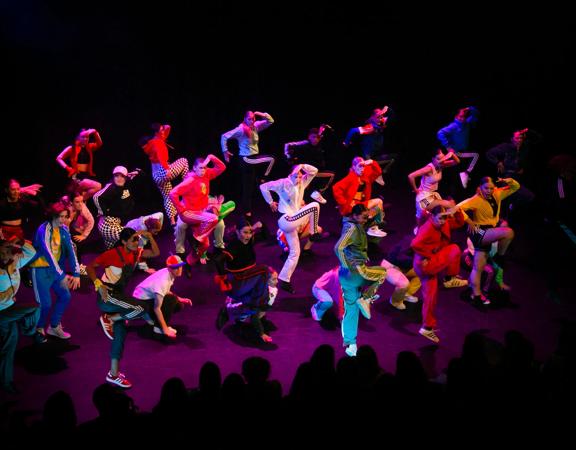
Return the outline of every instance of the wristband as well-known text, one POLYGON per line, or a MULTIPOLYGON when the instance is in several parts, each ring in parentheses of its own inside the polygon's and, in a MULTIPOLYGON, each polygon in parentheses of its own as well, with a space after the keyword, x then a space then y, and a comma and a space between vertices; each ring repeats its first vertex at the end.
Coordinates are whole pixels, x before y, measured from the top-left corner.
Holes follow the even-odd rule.
POLYGON ((99 290, 103 285, 102 281, 99 279, 97 279, 93 281, 93 282, 95 289, 96 292, 99 291, 99 290))

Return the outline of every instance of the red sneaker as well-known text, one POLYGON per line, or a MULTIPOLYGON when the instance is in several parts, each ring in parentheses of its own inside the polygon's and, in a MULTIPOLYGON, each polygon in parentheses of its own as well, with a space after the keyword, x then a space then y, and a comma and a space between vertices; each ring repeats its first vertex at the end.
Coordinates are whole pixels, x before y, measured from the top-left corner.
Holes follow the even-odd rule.
POLYGON ((131 388, 132 384, 126 379, 125 375, 119 372, 117 376, 112 375, 109 371, 106 377, 106 381, 112 384, 114 384, 122 388, 127 389, 131 388))
POLYGON ((99 320, 103 330, 105 334, 110 340, 114 340, 113 322, 112 321, 107 314, 102 314, 99 320))

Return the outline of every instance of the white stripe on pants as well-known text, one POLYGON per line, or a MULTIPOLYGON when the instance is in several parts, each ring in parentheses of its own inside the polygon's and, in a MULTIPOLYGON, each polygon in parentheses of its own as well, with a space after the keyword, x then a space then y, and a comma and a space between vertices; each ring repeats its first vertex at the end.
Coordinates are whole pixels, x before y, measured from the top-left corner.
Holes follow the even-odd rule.
POLYGON ((218 223, 218 217, 214 214, 204 211, 191 211, 189 210, 182 213, 179 217, 187 224, 193 226, 193 234, 194 238, 200 241, 207 237, 211 233, 218 223))
POLYGON ((289 254, 278 277, 281 280, 289 282, 298 262, 300 254, 300 243, 298 233, 298 227, 306 225, 310 219, 311 230, 311 234, 318 233, 318 221, 320 209, 318 202, 313 202, 306 205, 292 215, 284 214, 278 221, 278 226, 284 233, 289 249, 289 254))

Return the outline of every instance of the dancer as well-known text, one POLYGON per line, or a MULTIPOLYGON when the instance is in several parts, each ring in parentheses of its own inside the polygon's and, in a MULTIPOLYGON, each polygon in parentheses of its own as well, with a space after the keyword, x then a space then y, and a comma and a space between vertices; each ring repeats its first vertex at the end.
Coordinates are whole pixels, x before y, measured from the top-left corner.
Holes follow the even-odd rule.
POLYGON ((119 363, 122 357, 127 330, 126 321, 142 317, 146 311, 141 302, 129 296, 124 293, 126 286, 134 271, 140 257, 150 258, 158 256, 160 252, 158 246, 151 233, 147 231, 138 232, 129 228, 125 228, 120 232, 119 240, 114 248, 107 250, 92 261, 87 267, 88 276, 93 283, 97 294, 97 304, 102 313, 100 317, 100 322, 107 337, 113 341, 110 354, 111 362, 110 369, 106 376, 106 381, 125 389, 132 387, 132 383, 119 370, 119 363), (143 250, 144 242, 143 238, 149 239, 151 245, 151 249, 143 250), (104 273, 100 279, 97 275, 96 268, 104 268, 104 273))
POLYGON ((408 179, 413 191, 416 195, 416 219, 417 227, 421 225, 427 218, 426 214, 428 206, 436 200, 441 200, 441 196, 438 192, 438 186, 441 179, 443 169, 449 167, 459 164, 460 160, 456 154, 450 151, 445 154, 439 148, 429 164, 409 174, 408 179), (416 186, 416 178, 421 177, 419 189, 416 186))
POLYGON ((305 205, 303 201, 304 191, 319 170, 315 167, 305 164, 300 164, 295 166, 288 177, 265 183, 260 186, 261 193, 273 212, 279 212, 283 214, 278 221, 278 225, 284 234, 289 248, 289 254, 279 275, 279 287, 290 293, 295 293, 295 289, 290 282, 292 275, 296 268, 300 255, 300 243, 298 235, 299 229, 303 229, 308 223, 311 228, 310 241, 315 242, 322 238, 318 228, 318 223, 320 211, 320 206, 316 201, 305 205), (270 192, 275 192, 279 197, 279 202, 275 202, 270 192))
POLYGON ((344 313, 342 324, 343 343, 346 348, 345 352, 349 356, 356 356, 359 311, 369 320, 371 316, 370 309, 370 304, 379 297, 376 292, 386 277, 386 269, 380 266, 368 266, 367 243, 367 235, 364 227, 369 220, 369 211, 363 204, 356 204, 352 209, 350 216, 344 217, 341 237, 334 247, 335 252, 340 262, 339 279, 343 291, 344 305, 344 313), (367 287, 362 294, 361 291, 362 287, 367 287))
POLYGON ((311 312, 312 318, 316 321, 321 321, 325 313, 336 303, 337 307, 337 315, 339 320, 341 321, 344 313, 343 308, 343 302, 342 289, 339 278, 339 266, 336 267, 322 274, 314 283, 312 289, 312 294, 317 301, 311 308, 311 312))
POLYGON ((309 187, 313 191, 310 195, 310 198, 324 205, 327 201, 321 194, 329 188, 333 181, 335 174, 334 172, 326 170, 325 151, 321 145, 321 141, 324 137, 327 130, 333 130, 329 125, 324 124, 317 128, 312 128, 309 130, 307 140, 287 143, 284 146, 284 153, 290 165, 293 166, 297 164, 306 164, 311 165, 319 169, 319 171, 309 187))
POLYGON ((84 252, 84 245, 85 241, 90 234, 94 226, 94 218, 92 214, 85 204, 84 196, 81 192, 77 192, 70 195, 66 195, 62 197, 61 201, 66 207, 69 213, 69 217, 66 223, 71 234, 78 261, 80 264, 80 271, 81 275, 86 275, 85 269, 85 265, 81 264, 82 255, 84 252))
POLYGON ((453 288, 467 286, 469 282, 459 277, 461 250, 451 239, 451 230, 463 226, 464 222, 464 215, 461 210, 454 208, 454 201, 438 200, 429 209, 430 215, 427 221, 419 228, 416 236, 412 241, 411 246, 415 253, 414 260, 414 269, 420 278, 422 284, 423 306, 423 321, 419 334, 435 343, 440 341, 435 330, 437 323, 435 315, 435 310, 438 298, 438 274, 446 270, 443 284, 444 288, 453 288), (452 208, 448 213, 445 207, 452 208))
POLYGON ((349 147, 358 138, 362 156, 369 161, 373 159, 378 163, 381 168, 381 173, 385 174, 389 173, 391 168, 398 156, 397 154, 391 153, 385 147, 384 133, 393 115, 392 109, 388 106, 374 109, 370 117, 364 126, 357 127, 350 129, 343 143, 344 147, 349 147))
POLYGON ((101 147, 103 143, 98 131, 94 129, 82 129, 75 139, 73 144, 67 147, 56 157, 56 161, 67 173, 72 182, 67 190, 70 192, 82 192, 85 202, 102 188, 101 184, 93 179, 96 175, 93 169, 94 158, 93 153, 101 147), (92 137, 93 142, 90 142, 92 137))
POLYGON ((38 305, 20 305, 15 298, 20 286, 20 269, 32 259, 36 252, 30 241, 23 242, 18 239, 7 241, 0 231, 0 389, 12 394, 19 393, 14 383, 14 361, 20 329, 24 335, 34 335, 40 312, 38 305))
POLYGON ((230 163, 230 158, 233 154, 229 151, 228 144, 228 140, 235 139, 238 141, 239 153, 239 160, 241 175, 242 196, 241 204, 243 213, 250 218, 252 215, 252 200, 254 189, 256 182, 256 174, 255 165, 264 164, 268 164, 263 177, 268 177, 274 165, 275 161, 274 157, 266 155, 260 155, 258 144, 259 142, 259 133, 273 124, 274 120, 268 113, 255 111, 246 111, 243 122, 235 128, 221 135, 221 147, 225 162, 230 163), (256 120, 257 116, 263 120, 256 120))
MULTIPOLYGON (((466 169, 459 174, 462 185, 466 190, 469 182, 470 176, 479 158, 479 154, 474 152, 469 152, 469 141, 470 129, 478 120, 479 111, 474 107, 470 106, 458 110, 453 122, 439 130, 437 133, 437 137, 440 142, 448 152, 452 151, 460 158, 471 159, 470 163, 466 169)), ((455 191, 450 193, 454 195, 455 191)), ((453 185, 450 189, 454 189, 453 185)))
POLYGON ((269 309, 276 295, 274 290, 277 278, 276 272, 268 266, 256 263, 256 254, 254 250, 254 238, 252 226, 245 217, 241 217, 236 226, 236 239, 232 240, 225 250, 220 250, 215 254, 214 259, 218 274, 214 278, 221 291, 227 294, 228 299, 227 304, 220 309, 217 321, 217 328, 221 329, 231 316, 238 320, 249 318, 254 329, 264 342, 272 342, 272 338, 266 333, 261 320, 269 309))
POLYGON ((41 305, 41 310, 36 332, 36 342, 41 343, 46 342, 46 334, 63 339, 70 339, 71 334, 63 330, 62 318, 69 304, 71 297, 70 289, 75 290, 80 286, 80 267, 73 247, 69 229, 64 224, 69 218, 68 210, 62 203, 57 202, 50 205, 48 209, 48 221, 41 224, 36 233, 34 241, 34 246, 37 253, 30 263, 33 286, 36 300, 41 305), (46 330, 52 304, 51 289, 56 293, 56 301, 50 319, 50 324, 46 330), (68 275, 64 269, 66 260, 73 275, 68 275))
MULTIPOLYGON (((163 212, 157 212, 152 214, 139 217, 131 220, 127 222, 125 227, 133 229, 138 232, 143 231, 149 231, 153 236, 157 236, 160 232, 163 226, 164 216, 163 212)), ((155 273, 155 269, 149 267, 145 259, 141 258, 137 265, 138 269, 150 274, 155 273)), ((148 240, 144 238, 144 244, 145 248, 150 248, 148 240)))
POLYGON ((125 166, 116 166, 113 170, 113 180, 93 196, 94 203, 97 209, 99 218, 97 226, 107 249, 112 248, 118 240, 123 227, 122 223, 132 216, 132 212, 135 205, 135 201, 130 192, 130 180, 140 173, 138 170, 129 173, 125 166))
POLYGON ((22 241, 24 240, 24 234, 23 225, 33 214, 35 210, 43 206, 43 201, 39 194, 40 189, 44 186, 37 184, 23 187, 16 179, 10 179, 4 189, 3 195, 0 199, 0 229, 3 233, 5 239, 9 240, 14 237, 22 241))
POLYGON ((172 314, 181 310, 184 305, 192 306, 192 302, 189 298, 180 297, 171 291, 174 280, 182 275, 182 266, 185 264, 179 256, 173 255, 166 258, 166 267, 154 273, 138 284, 132 293, 135 299, 143 301, 144 307, 153 322, 153 332, 157 334, 161 334, 173 339, 176 338, 177 331, 169 325, 172 314))
POLYGON ((481 276, 493 242, 498 242, 498 249, 492 260, 505 270, 505 254, 514 237, 514 232, 509 226, 500 226, 500 210, 502 201, 520 189, 520 184, 512 178, 499 179, 496 181, 504 183, 504 187, 496 187, 491 177, 485 177, 481 179, 475 195, 459 203, 454 207, 462 209, 465 213, 464 219, 468 225, 468 235, 473 243, 475 251, 473 267, 470 276, 470 283, 472 287, 472 301, 476 303, 490 304, 490 300, 481 291, 481 276))
POLYGON ((361 157, 355 157, 352 162, 348 175, 333 185, 332 189, 334 198, 339 207, 340 213, 344 216, 349 215, 353 207, 357 204, 363 204, 369 211, 370 218, 373 224, 367 231, 367 235, 375 237, 384 237, 388 234, 381 230, 378 225, 383 225, 385 212, 384 212, 382 199, 378 198, 371 198, 372 188, 373 181, 384 183, 381 180, 382 171, 379 165, 375 161, 369 160, 365 160, 361 157))
POLYGON ((204 254, 209 247, 209 235, 216 227, 220 220, 209 201, 210 187, 210 181, 226 171, 226 166, 216 155, 211 154, 204 158, 197 158, 194 163, 193 170, 184 181, 172 189, 169 195, 178 212, 179 219, 186 224, 192 226, 194 240, 192 248, 185 260, 190 266, 203 259, 204 254), (206 167, 212 162, 213 168, 206 167))
POLYGON ((150 128, 154 131, 154 136, 150 139, 145 138, 142 147, 144 151, 150 159, 153 179, 159 189, 164 201, 164 206, 168 219, 173 227, 176 223, 176 218, 177 212, 169 196, 169 194, 173 188, 172 181, 180 176, 183 181, 189 171, 189 166, 186 158, 180 158, 169 164, 169 156, 168 147, 173 148, 166 143, 166 141, 171 131, 171 126, 167 124, 153 123, 150 128))

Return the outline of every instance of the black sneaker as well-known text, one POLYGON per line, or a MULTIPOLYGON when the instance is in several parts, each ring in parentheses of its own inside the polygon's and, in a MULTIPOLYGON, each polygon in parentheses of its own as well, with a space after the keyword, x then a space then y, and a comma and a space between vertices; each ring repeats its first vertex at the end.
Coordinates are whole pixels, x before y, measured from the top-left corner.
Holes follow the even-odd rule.
POLYGON ((226 306, 222 306, 224 307, 221 307, 218 313, 216 321, 216 329, 220 331, 228 321, 229 317, 226 306))
POLYGON ((309 236, 309 240, 313 242, 316 242, 322 240, 323 237, 321 233, 314 233, 309 236))
POLYGON ((296 291, 290 282, 288 282, 278 279, 279 287, 285 291, 291 294, 295 294, 296 291))

